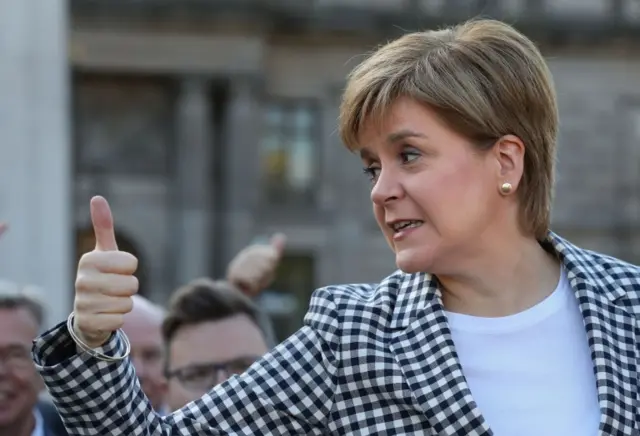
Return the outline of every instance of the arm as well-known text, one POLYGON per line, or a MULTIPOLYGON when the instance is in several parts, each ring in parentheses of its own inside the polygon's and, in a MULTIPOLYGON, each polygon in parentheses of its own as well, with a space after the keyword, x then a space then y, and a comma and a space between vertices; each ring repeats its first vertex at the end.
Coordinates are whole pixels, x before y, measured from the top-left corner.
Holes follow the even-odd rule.
MULTIPOLYGON (((34 357, 39 371, 70 434, 85 435, 189 435, 202 434, 211 435, 326 434, 326 422, 333 404, 332 396, 335 389, 339 344, 339 324, 335 308, 328 291, 321 290, 315 293, 303 327, 295 334, 250 368, 247 373, 231 379, 215 388, 199 400, 164 418, 156 414, 141 390, 131 364, 128 360, 112 363, 97 360, 85 354, 77 354, 65 324, 61 324, 37 339, 34 345, 34 357)), ((117 332, 100 350, 106 354, 120 354, 125 350, 117 332)))

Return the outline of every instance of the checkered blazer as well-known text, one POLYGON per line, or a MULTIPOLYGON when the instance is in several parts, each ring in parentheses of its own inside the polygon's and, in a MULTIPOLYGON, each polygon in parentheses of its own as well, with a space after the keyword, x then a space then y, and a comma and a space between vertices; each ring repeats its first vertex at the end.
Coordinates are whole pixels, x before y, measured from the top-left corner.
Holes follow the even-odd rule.
MULTIPOLYGON (((456 353, 436 280, 431 275, 396 272, 377 285, 347 285, 326 287, 315 291, 303 327, 242 375, 234 377, 176 413, 162 417, 154 412, 142 392, 130 362, 106 363, 77 352, 64 324, 58 325, 34 342, 34 360, 71 435, 325 435, 446 435, 487 436, 493 434, 474 402, 456 353)), ((612 258, 577 248, 553 234, 543 243, 562 260, 583 315, 596 377, 601 413, 600 436, 640 435, 640 410, 637 368, 639 361, 640 268, 612 258)), ((101 350, 107 354, 122 353, 123 344, 118 332, 101 350)))

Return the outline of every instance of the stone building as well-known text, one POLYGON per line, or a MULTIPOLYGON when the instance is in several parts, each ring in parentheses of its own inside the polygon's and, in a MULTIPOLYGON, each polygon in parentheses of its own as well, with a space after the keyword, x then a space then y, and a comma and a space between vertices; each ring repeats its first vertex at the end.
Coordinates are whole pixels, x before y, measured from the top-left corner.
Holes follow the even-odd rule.
POLYGON ((549 57, 559 91, 562 119, 554 229, 590 247, 628 257, 636 255, 627 250, 637 217, 640 163, 640 65, 633 39, 640 24, 637 5, 632 2, 584 1, 541 1, 448 2, 387 0, 293 1, 84 1, 72 2, 71 60, 74 70, 76 177, 76 218, 80 228, 87 222, 87 198, 96 191, 105 193, 112 200, 119 228, 137 247, 145 264, 149 294, 161 300, 177 284, 199 275, 221 275, 229 258, 252 240, 279 230, 287 234, 290 242, 278 289, 296 293, 298 309, 291 322, 298 323, 312 289, 321 285, 349 281, 376 281, 394 269, 393 259, 372 218, 366 180, 362 177, 358 160, 343 149, 335 133, 338 102, 345 76, 363 53, 404 29, 427 28, 481 14, 499 16, 519 25, 541 43, 549 57))
POLYGON ((221 276, 229 259, 246 244, 280 230, 289 236, 289 246, 276 289, 294 294, 295 299, 264 301, 275 308, 292 302, 278 326, 281 335, 297 326, 313 288, 336 282, 376 281, 394 269, 393 259, 372 218, 367 185, 357 159, 344 150, 335 132, 338 102, 346 74, 368 50, 406 30, 429 28, 483 14, 511 21, 539 42, 549 59, 558 88, 562 116, 554 229, 586 246, 637 261, 640 173, 640 5, 637 0, 278 0, 70 0, 69 53, 71 72, 73 139, 73 210, 80 246, 91 243, 88 228, 88 198, 97 192, 109 197, 123 243, 138 253, 142 262, 146 295, 162 303, 175 285, 199 275, 221 276))

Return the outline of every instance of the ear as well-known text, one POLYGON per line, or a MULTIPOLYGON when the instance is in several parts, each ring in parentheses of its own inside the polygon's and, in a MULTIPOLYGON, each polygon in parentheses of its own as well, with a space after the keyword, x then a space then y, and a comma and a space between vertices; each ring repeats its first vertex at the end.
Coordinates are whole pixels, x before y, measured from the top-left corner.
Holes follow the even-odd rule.
POLYGON ((507 182, 512 185, 514 190, 516 190, 522 177, 524 170, 525 145, 521 139, 514 135, 505 135, 496 142, 493 149, 498 166, 498 173, 497 175, 499 184, 507 182))

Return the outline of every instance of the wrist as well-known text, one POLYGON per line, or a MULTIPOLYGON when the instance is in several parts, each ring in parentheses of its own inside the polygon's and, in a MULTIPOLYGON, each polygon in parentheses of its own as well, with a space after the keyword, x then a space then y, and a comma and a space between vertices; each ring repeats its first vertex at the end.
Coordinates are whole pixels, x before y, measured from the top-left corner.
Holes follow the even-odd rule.
POLYGON ((89 335, 84 333, 78 328, 74 319, 73 325, 72 326, 73 332, 77 338, 81 340, 85 345, 91 348, 98 348, 104 345, 108 340, 112 333, 99 334, 95 334, 89 335))

